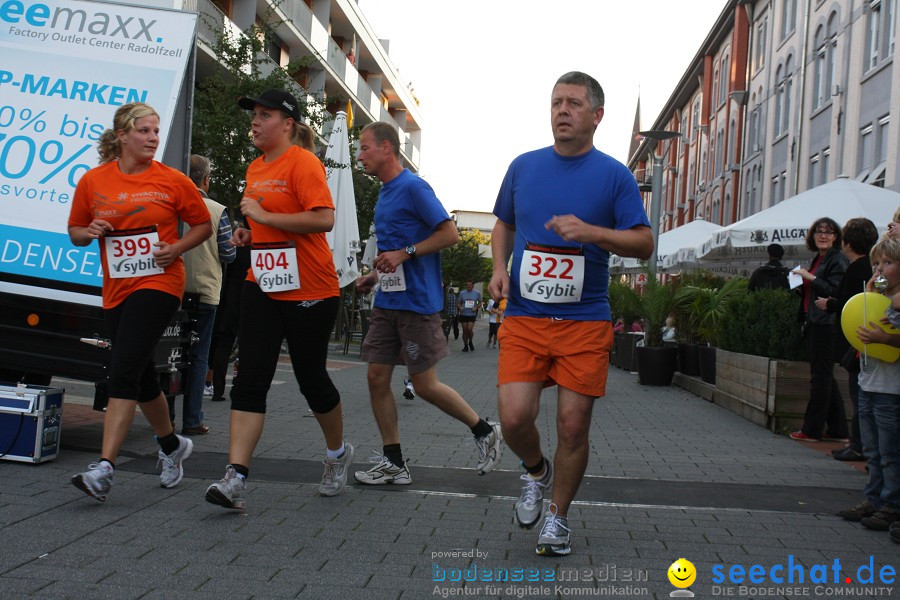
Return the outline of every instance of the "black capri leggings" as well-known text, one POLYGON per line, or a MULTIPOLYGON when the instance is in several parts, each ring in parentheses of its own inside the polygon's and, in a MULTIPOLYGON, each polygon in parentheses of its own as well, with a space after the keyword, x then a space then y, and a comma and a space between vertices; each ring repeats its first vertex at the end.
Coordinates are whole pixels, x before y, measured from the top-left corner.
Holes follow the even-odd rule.
POLYGON ((277 366, 282 338, 287 338, 293 370, 301 392, 313 412, 323 414, 331 411, 340 401, 340 394, 332 382, 326 368, 328 344, 339 305, 339 297, 307 301, 288 301, 274 300, 261 290, 255 282, 244 282, 241 298, 239 333, 240 355, 240 370, 233 382, 231 393, 232 409, 248 412, 265 413, 267 395, 277 366))
POLYGON ((154 350, 167 326, 180 305, 180 298, 159 290, 143 289, 134 292, 118 305, 103 312, 112 343, 108 389, 108 397, 148 402, 158 397, 161 391, 153 358, 154 350))

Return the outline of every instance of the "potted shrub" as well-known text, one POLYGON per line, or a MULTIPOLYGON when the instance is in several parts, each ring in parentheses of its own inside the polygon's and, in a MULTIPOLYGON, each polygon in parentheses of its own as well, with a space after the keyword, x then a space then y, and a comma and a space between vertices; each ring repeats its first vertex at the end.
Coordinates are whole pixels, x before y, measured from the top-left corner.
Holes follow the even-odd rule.
POLYGON ((747 283, 746 279, 735 277, 724 282, 720 288, 689 286, 685 294, 691 294, 697 317, 697 333, 700 344, 699 351, 700 375, 704 382, 715 385, 715 345, 724 319, 727 313, 727 308, 730 300, 736 296, 744 294, 747 283))
POLYGON ((643 385, 670 385, 676 368, 677 358, 677 348, 663 346, 662 329, 672 309, 674 288, 658 281, 655 272, 647 271, 647 282, 636 299, 639 312, 645 323, 644 345, 635 349, 637 360, 639 382, 643 385))
POLYGON ((682 374, 690 376, 700 376, 699 350, 700 344, 700 336, 699 331, 702 314, 701 300, 696 292, 697 288, 717 287, 721 286, 721 279, 701 270, 680 277, 674 297, 674 311, 676 322, 676 338, 678 342, 678 369, 682 374))
POLYGON ((614 324, 618 318, 622 318, 625 325, 625 331, 614 333, 614 340, 613 357, 615 366, 631 371, 635 370, 633 355, 634 343, 634 336, 629 333, 632 323, 638 319, 637 296, 634 290, 626 284, 618 282, 610 282, 608 293, 612 320, 614 324))

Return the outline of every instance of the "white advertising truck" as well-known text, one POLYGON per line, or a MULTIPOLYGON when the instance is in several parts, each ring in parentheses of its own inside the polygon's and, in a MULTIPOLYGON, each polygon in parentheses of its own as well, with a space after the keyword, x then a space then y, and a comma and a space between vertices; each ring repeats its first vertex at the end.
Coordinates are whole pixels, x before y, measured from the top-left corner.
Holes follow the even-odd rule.
MULTIPOLYGON (((120 105, 134 101, 146 102, 160 113, 162 129, 157 159, 185 171, 189 154, 196 13, 92 0, 0 0, 0 381, 47 385, 54 374, 96 382, 95 409, 106 405, 105 382, 109 353, 101 306, 102 271, 98 244, 76 248, 67 237, 67 222, 75 186, 84 172, 98 164, 96 143, 120 105)), ((191 335, 187 317, 181 311, 157 347, 156 364, 167 394, 177 393, 191 335)))

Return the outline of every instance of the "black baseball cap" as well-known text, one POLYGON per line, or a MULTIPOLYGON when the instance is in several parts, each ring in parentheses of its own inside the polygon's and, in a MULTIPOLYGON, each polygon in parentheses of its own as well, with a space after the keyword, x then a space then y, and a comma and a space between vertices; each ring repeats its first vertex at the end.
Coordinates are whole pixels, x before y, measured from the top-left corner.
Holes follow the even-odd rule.
POLYGON ((772 243, 767 247, 767 251, 768 255, 776 259, 781 259, 785 253, 784 249, 781 245, 776 243, 772 243))
POLYGON ((281 90, 271 89, 264 92, 257 98, 243 97, 238 100, 238 105, 245 110, 252 110, 257 105, 280 110, 288 116, 299 122, 300 118, 299 104, 294 96, 281 90))

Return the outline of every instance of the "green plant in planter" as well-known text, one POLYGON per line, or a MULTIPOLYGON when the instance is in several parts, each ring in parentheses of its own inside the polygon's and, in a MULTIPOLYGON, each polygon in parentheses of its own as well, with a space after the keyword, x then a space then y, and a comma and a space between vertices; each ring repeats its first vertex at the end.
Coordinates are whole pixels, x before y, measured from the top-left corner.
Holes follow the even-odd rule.
POLYGON ((696 324, 696 338, 698 342, 703 343, 715 344, 719 335, 720 328, 726 316, 729 301, 736 296, 744 294, 747 283, 746 279, 735 277, 725 282, 720 288, 712 287, 685 286, 679 290, 678 295, 679 301, 687 313, 689 321, 696 324))
POLYGON ((659 347, 663 346, 662 329, 673 307, 674 286, 662 284, 657 278, 655 273, 646 268, 647 282, 644 286, 641 294, 636 296, 637 311, 644 320, 645 332, 645 346, 650 347, 659 347))
POLYGON ((696 293, 696 288, 721 288, 724 283, 723 279, 703 270, 698 270, 678 277, 674 294, 673 307, 676 323, 676 336, 679 342, 686 344, 699 344, 699 331, 703 305, 700 296, 696 293))
POLYGON ((610 282, 608 290, 608 295, 612 319, 614 323, 618 318, 622 318, 626 326, 626 332, 633 322, 639 318, 639 313, 637 307, 637 294, 632 288, 625 284, 618 282, 610 282))

